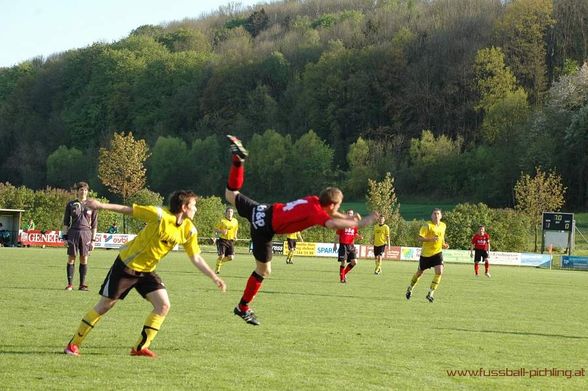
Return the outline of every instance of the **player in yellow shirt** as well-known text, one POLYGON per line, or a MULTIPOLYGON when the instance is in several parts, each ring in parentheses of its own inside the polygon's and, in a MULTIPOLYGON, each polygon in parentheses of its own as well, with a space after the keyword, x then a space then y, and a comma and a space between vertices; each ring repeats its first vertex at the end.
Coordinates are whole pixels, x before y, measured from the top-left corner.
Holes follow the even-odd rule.
POLYGON ((297 240, 304 241, 299 230, 286 236, 288 248, 288 253, 286 259, 286 263, 289 264, 293 264, 293 260, 292 259, 296 249, 297 240))
POLYGON ((202 257, 197 239, 197 230, 192 222, 196 209, 197 197, 192 191, 175 191, 171 196, 169 211, 160 207, 135 205, 131 207, 122 205, 103 203, 97 200, 87 200, 85 206, 94 210, 102 209, 130 215, 147 223, 135 238, 123 247, 106 277, 99 292, 102 297, 94 307, 85 314, 77 330, 64 351, 68 355, 79 356, 79 347, 85 338, 105 313, 109 311, 118 301, 124 299, 133 287, 153 305, 153 310, 146 319, 137 343, 131 350, 130 355, 156 357, 149 347, 160 328, 170 308, 170 300, 164 284, 159 276, 154 272, 160 260, 177 245, 181 244, 192 263, 205 275, 212 279, 219 289, 224 292, 226 288, 224 281, 218 278, 202 257))
POLYGON ((445 223, 441 222, 442 214, 440 209, 436 208, 432 211, 431 220, 427 224, 421 227, 418 239, 422 244, 422 246, 418 269, 414 275, 406 292, 406 298, 410 299, 412 295, 412 290, 425 270, 433 267, 435 271, 435 275, 431 283, 429 291, 426 298, 431 304, 434 300, 433 295, 440 282, 443 271, 443 261, 442 250, 448 248, 448 244, 445 241, 445 235, 446 227, 445 223))
POLYGON ((221 219, 219 223, 214 229, 219 237, 216 241, 217 251, 218 258, 217 258, 215 271, 218 275, 224 263, 234 260, 234 242, 237 238, 238 226, 238 222, 236 218, 234 218, 234 211, 232 207, 228 207, 225 212, 225 217, 221 219))
POLYGON ((390 230, 389 226, 385 224, 385 218, 382 214, 379 219, 379 223, 374 226, 373 239, 375 262, 375 269, 374 274, 379 275, 382 271, 382 257, 385 252, 386 246, 390 247, 390 230))

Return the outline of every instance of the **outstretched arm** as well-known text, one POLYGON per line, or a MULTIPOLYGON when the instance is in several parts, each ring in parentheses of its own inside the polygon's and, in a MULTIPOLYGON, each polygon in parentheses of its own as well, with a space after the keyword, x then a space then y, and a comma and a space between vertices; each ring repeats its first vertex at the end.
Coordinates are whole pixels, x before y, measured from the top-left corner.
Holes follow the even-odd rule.
POLYGON ((202 257, 201 255, 197 254, 198 255, 193 255, 189 257, 192 263, 205 275, 212 279, 213 281, 222 292, 226 292, 226 285, 224 281, 218 277, 202 257))
POLYGON ((332 229, 343 229, 347 228, 354 227, 362 228, 369 225, 373 225, 379 218, 379 213, 373 212, 368 216, 360 220, 353 218, 343 218, 335 217, 327 221, 325 224, 326 227, 332 229))
POLYGON ((106 203, 101 202, 95 199, 88 199, 85 204, 88 208, 96 210, 107 210, 123 214, 132 215, 132 207, 127 206, 123 205, 106 203))

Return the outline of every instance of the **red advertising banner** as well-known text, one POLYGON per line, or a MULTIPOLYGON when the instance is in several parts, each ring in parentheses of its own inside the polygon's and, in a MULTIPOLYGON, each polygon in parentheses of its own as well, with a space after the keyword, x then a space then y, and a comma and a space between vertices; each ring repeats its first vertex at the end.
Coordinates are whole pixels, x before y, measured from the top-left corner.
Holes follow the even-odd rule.
MULTIPOLYGON (((401 256, 401 246, 387 246, 384 254, 383 259, 394 260, 400 260, 401 256)), ((373 248, 373 246, 369 245, 360 245, 359 258, 375 258, 373 248)))
POLYGON ((22 246, 45 247, 64 247, 64 242, 60 239, 60 231, 49 231, 31 230, 26 231, 22 231, 19 236, 19 241, 22 246))

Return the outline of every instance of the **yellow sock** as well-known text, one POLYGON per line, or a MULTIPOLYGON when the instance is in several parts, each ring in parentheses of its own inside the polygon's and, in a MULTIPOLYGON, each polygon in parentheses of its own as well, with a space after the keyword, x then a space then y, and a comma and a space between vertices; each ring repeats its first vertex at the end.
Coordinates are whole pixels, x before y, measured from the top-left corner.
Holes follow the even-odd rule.
POLYGON ((436 274, 433 278, 430 287, 430 291, 433 292, 436 290, 441 280, 442 276, 442 275, 439 274, 439 275, 436 274))
POLYGON ((376 273, 381 272, 382 261, 380 260, 376 260, 376 273))
POLYGON ((417 275, 417 273, 415 273, 412 278, 410 284, 410 289, 411 289, 416 285, 419 280, 421 276, 417 275))
POLYGON ((216 262, 216 265, 215 270, 217 274, 221 269, 223 263, 222 258, 223 257, 219 257, 216 262))
POLYGON ((100 319, 101 315, 97 313, 94 309, 90 309, 83 318, 79 326, 70 343, 80 346, 83 341, 87 335, 93 328, 100 319))
POLYGON ((152 312, 146 319, 142 330, 140 339, 137 343, 136 348, 138 350, 148 348, 155 337, 166 317, 152 312))
POLYGON ((232 261, 232 258, 230 257, 224 257, 222 261, 224 264, 224 262, 228 262, 232 261))

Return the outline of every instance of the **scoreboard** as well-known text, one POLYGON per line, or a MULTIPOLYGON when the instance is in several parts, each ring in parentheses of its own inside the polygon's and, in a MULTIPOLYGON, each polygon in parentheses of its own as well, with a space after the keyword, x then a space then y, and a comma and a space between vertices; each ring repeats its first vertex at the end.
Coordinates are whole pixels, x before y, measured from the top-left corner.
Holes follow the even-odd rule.
POLYGON ((543 216, 542 221, 543 230, 556 231, 572 231, 573 227, 574 213, 547 212, 543 212, 543 216))

